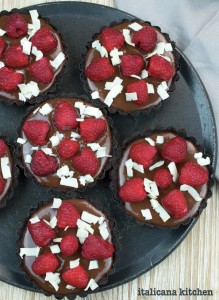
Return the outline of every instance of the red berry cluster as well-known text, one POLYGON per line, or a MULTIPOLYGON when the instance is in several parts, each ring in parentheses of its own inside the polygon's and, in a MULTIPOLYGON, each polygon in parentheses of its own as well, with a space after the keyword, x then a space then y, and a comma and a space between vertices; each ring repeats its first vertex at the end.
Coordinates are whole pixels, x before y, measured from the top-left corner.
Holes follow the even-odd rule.
MULTIPOLYGON (((0 60, 6 65, 0 69, 0 90, 7 92, 14 92, 17 88, 18 84, 24 83, 25 79, 25 74, 15 71, 18 69, 27 68, 30 75, 33 80, 36 80, 45 85, 51 83, 54 77, 54 71, 52 67, 48 58, 44 57, 37 61, 32 62, 30 55, 23 53, 23 49, 22 45, 18 44, 17 41, 22 38, 26 36, 28 32, 28 25, 26 21, 22 15, 18 13, 14 13, 9 15, 4 29, 6 32, 5 37, 3 36, 0 37, 0 60), (10 38, 10 44, 6 41, 10 38)), ((56 50, 58 43, 57 39, 53 33, 49 29, 45 28, 41 28, 36 32, 30 40, 32 42, 32 46, 34 46, 44 54, 52 52, 56 50)))
POLYGON ((114 249, 113 245, 106 240, 104 240, 97 234, 89 234, 84 243, 81 245, 76 235, 70 234, 63 230, 67 227, 72 228, 77 228, 77 222, 80 218, 80 214, 75 205, 70 202, 63 202, 57 212, 57 228, 53 229, 42 219, 36 223, 28 222, 28 229, 34 243, 39 247, 41 247, 40 254, 33 262, 32 267, 33 272, 37 275, 44 276, 48 272, 55 272, 61 268, 61 277, 66 284, 82 289, 86 287, 89 281, 89 274, 85 268, 81 265, 71 269, 70 266, 63 268, 60 258, 65 259, 65 257, 70 257, 76 254, 77 256, 87 260, 102 260, 113 256, 114 249), (53 239, 58 238, 58 233, 62 232, 63 236, 60 243, 60 247, 61 253, 57 254, 52 254, 48 247, 54 245, 53 239))
MULTIPOLYGON (((180 172, 177 184, 180 185, 186 184, 192 187, 198 187, 207 183, 209 176, 207 169, 205 167, 201 166, 195 161, 186 161, 187 151, 187 141, 181 137, 177 136, 164 143, 159 154, 156 147, 148 144, 146 142, 136 143, 131 146, 129 152, 129 157, 135 162, 143 166, 146 171, 155 161, 158 156, 165 161, 169 163, 174 162, 176 166, 180 165, 180 172)), ((173 178, 168 168, 160 168, 154 171, 153 176, 153 180, 155 181, 158 188, 163 190, 168 189, 172 189, 161 199, 161 203, 171 216, 176 219, 180 219, 186 215, 189 211, 187 203, 183 193, 176 186, 173 181, 173 178)), ((122 200, 126 202, 139 202, 145 200, 147 196, 147 192, 145 191, 143 178, 133 178, 126 181, 120 188, 119 195, 122 200)))
MULTIPOLYGON (((129 54, 127 48, 121 57, 120 74, 123 77, 129 77, 132 75, 140 76, 142 70, 147 68, 149 76, 159 79, 168 80, 172 78, 174 74, 174 69, 170 62, 158 55, 154 55, 150 58, 147 65, 141 52, 146 53, 153 51, 155 49, 157 42, 157 31, 152 27, 148 25, 138 31, 132 34, 132 43, 140 50, 138 54, 129 54)), ((93 59, 89 66, 85 70, 86 75, 90 80, 95 81, 113 80, 117 66, 113 66, 109 58, 103 57, 93 59)), ((119 50, 122 50, 126 43, 122 32, 114 28, 105 28, 100 35, 100 41, 101 43, 109 53, 115 48, 119 50)), ((128 84, 125 92, 130 93, 137 93, 137 99, 135 103, 140 106, 144 106, 148 101, 148 90, 146 80, 138 80, 128 84)), ((129 44, 128 47, 132 47, 129 44)))
MULTIPOLYGON (((49 143, 50 131, 51 128, 55 128, 64 133, 74 130, 78 130, 78 132, 81 136, 82 141, 72 140, 68 138, 63 138, 57 148, 57 155, 63 160, 71 159, 72 167, 74 168, 83 175, 89 174, 93 176, 96 174, 100 166, 100 161, 90 147, 86 146, 86 143, 91 143, 99 140, 106 130, 107 125, 105 119, 101 118, 85 118, 83 122, 78 122, 77 119, 79 116, 77 111, 71 103, 66 101, 60 101, 55 107, 53 115, 53 120, 51 124, 47 121, 43 120, 27 120, 23 125, 22 130, 29 142, 35 146, 42 146, 49 143)), ((59 167, 59 162, 56 157, 46 154, 41 149, 34 152, 31 164, 31 171, 37 176, 48 176, 56 172, 59 167)))

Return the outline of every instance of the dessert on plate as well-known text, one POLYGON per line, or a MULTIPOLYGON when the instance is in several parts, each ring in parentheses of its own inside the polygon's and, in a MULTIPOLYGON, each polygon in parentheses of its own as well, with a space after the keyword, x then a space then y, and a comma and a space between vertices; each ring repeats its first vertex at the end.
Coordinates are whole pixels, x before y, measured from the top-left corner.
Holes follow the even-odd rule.
POLYGON ((110 129, 107 118, 103 114, 101 110, 79 98, 58 98, 47 100, 36 107, 28 114, 23 123, 20 132, 20 137, 16 140, 21 146, 21 158, 22 164, 27 172, 32 175, 37 183, 50 187, 57 188, 73 188, 78 189, 94 182, 96 178, 103 176, 112 150, 112 141, 110 129))
POLYGON ((209 170, 210 158, 205 156, 200 150, 200 147, 191 139, 173 132, 164 131, 136 138, 127 146, 123 152, 119 165, 118 172, 119 198, 123 201, 126 211, 137 220, 148 224, 171 227, 175 227, 180 224, 188 221, 195 216, 208 197, 210 174, 209 170))
POLYGON ((141 21, 124 21, 124 22, 102 29, 87 46, 88 50, 84 59, 84 79, 93 99, 98 101, 98 103, 104 104, 108 107, 110 111, 118 111, 128 113, 136 111, 146 111, 149 107, 156 106, 162 101, 169 97, 169 90, 172 90, 178 67, 177 56, 175 49, 175 44, 171 42, 168 35, 161 32, 160 28, 150 25, 150 23, 141 21))
POLYGON ((83 199, 62 200, 59 198, 55 198, 47 204, 42 204, 29 217, 22 229, 19 241, 19 254, 22 259, 22 266, 29 278, 47 293, 65 295, 79 293, 97 289, 101 280, 108 274, 112 267, 115 248, 112 243, 112 235, 109 221, 104 213, 97 209, 89 202, 83 199))
POLYGON ((10 103, 21 104, 25 102, 34 102, 36 97, 47 91, 55 82, 57 76, 62 70, 66 59, 64 54, 64 50, 62 40, 60 34, 55 30, 53 26, 39 16, 37 10, 31 10, 25 13, 17 11, 7 14, 0 15, 0 97, 10 103))

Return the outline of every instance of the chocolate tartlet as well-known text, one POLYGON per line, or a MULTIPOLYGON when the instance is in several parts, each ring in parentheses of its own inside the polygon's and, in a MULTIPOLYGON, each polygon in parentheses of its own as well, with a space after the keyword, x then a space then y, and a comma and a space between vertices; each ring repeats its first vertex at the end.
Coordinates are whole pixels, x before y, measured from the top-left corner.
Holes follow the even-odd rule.
POLYGON ((98 288, 98 282, 109 272, 113 265, 114 247, 112 244, 112 235, 109 222, 105 214, 98 210, 87 201, 82 199, 63 200, 54 197, 53 202, 46 204, 42 204, 28 219, 24 225, 19 241, 19 245, 20 249, 19 254, 22 259, 22 266, 30 278, 47 293, 58 295, 78 294, 86 291, 98 288))
POLYGON ((62 71, 66 58, 65 58, 61 35, 46 21, 39 17, 37 10, 31 10, 29 13, 15 12, 8 14, 2 14, 0 17, 0 98, 4 99, 9 103, 21 104, 27 101, 33 103, 36 97, 49 89, 54 84, 58 74, 62 71))
POLYGON ((58 98, 48 100, 35 108, 26 118, 22 126, 17 142, 21 144, 21 159, 23 165, 39 184, 55 188, 73 188, 78 189, 92 183, 104 173, 108 159, 111 155, 112 147, 112 141, 110 129, 107 119, 99 109, 79 98, 58 98))
POLYGON ((166 131, 168 132, 161 132, 137 139, 127 146, 122 155, 119 166, 118 173, 119 197, 124 203, 125 208, 129 214, 139 221, 155 225, 167 227, 174 227, 187 222, 196 215, 201 206, 208 196, 210 175, 208 165, 211 163, 209 157, 205 157, 196 144, 189 138, 179 136, 175 133, 166 131))
MULTIPOLYGON (((1 166, 0 173, 0 207, 4 206, 6 202, 6 200, 9 196, 9 194, 12 189, 15 182, 14 180, 17 175, 16 173, 15 175, 15 169, 13 163, 12 154, 10 149, 5 140, 1 137, 0 138, 0 162, 1 166)), ((16 172, 17 174, 17 170, 16 168, 16 172)))
POLYGON ((177 60, 178 54, 175 49, 175 44, 171 42, 168 35, 161 32, 160 28, 152 26, 148 22, 136 21, 129 22, 125 21, 123 22, 103 29, 87 46, 88 50, 84 62, 84 71, 86 84, 89 90, 92 91, 91 97, 99 103, 104 104, 113 112, 118 111, 125 113, 146 110, 152 106, 156 106, 163 100, 169 97, 168 91, 174 90, 174 81, 176 78, 176 73, 179 67, 177 60))

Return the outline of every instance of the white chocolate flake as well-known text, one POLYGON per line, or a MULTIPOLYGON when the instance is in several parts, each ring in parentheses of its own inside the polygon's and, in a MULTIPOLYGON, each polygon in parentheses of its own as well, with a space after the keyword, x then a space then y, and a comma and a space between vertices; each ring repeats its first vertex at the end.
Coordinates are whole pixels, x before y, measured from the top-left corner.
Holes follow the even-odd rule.
POLYGON ((22 138, 17 138, 17 143, 21 144, 22 145, 26 143, 26 140, 22 138))
POLYGON ((11 174, 10 166, 10 162, 8 157, 1 157, 1 167, 2 175, 4 179, 8 179, 12 177, 11 174))
POLYGON ((136 22, 134 22, 130 24, 129 23, 128 27, 135 31, 138 31, 143 28, 143 26, 136 22))
POLYGON ((19 254, 22 259, 24 255, 30 257, 30 256, 33 257, 38 257, 40 250, 40 248, 38 247, 34 247, 36 248, 20 248, 20 252, 19 254))
POLYGON ((160 217, 163 221, 164 222, 166 222, 169 218, 170 220, 170 216, 166 211, 160 204, 157 200, 153 199, 150 200, 152 208, 158 213, 160 217))
POLYGON ((180 186, 180 190, 182 191, 186 191, 193 197, 195 201, 199 202, 202 201, 203 198, 201 198, 198 192, 192 187, 186 184, 184 184, 180 186))
POLYGON ((49 247, 51 248, 50 249, 53 254, 56 254, 61 253, 61 250, 59 246, 57 245, 53 245, 49 247))
POLYGON ((151 220, 152 219, 152 215, 151 214, 150 209, 142 209, 141 212, 143 216, 145 219, 146 220, 151 220))
POLYGON ((155 170, 153 169, 158 168, 164 164, 164 161, 158 161, 158 162, 151 166, 149 168, 150 171, 155 170))
POLYGON ((78 258, 78 259, 70 261, 70 269, 72 269, 78 267, 80 264, 80 258, 78 258))
POLYGON ((99 268, 98 261, 96 260, 91 260, 89 264, 88 270, 98 269, 99 268))
POLYGON ((26 155, 25 156, 25 163, 30 164, 32 160, 32 156, 28 154, 26 155))

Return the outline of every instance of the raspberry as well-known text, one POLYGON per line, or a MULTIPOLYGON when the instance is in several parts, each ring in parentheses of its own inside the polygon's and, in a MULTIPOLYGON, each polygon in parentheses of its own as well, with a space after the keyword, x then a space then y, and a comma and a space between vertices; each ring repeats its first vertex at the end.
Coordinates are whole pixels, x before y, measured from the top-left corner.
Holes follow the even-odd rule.
POLYGON ((179 179, 180 184, 186 184, 194 187, 195 186, 200 186, 205 184, 206 183, 207 183, 209 175, 207 170, 203 167, 201 166, 197 163, 192 161, 187 161, 183 167, 182 167, 179 179))
POLYGON ((124 38, 123 34, 119 31, 115 29, 111 28, 106 28, 101 32, 100 39, 101 43, 106 49, 109 52, 116 48, 119 50, 123 47, 124 43, 124 38))
POLYGON ((164 197, 161 201, 163 206, 172 217, 176 219, 180 219, 184 217, 189 212, 187 204, 185 198, 183 194, 180 190, 174 189, 176 190, 173 190, 164 197))
POLYGON ((51 31, 47 28, 41 28, 35 33, 31 39, 32 45, 36 47, 36 48, 44 53, 47 53, 53 51, 57 48, 58 42, 56 38, 51 31))
POLYGON ((29 66, 29 70, 30 74, 34 79, 39 81, 44 84, 48 84, 52 82, 54 77, 54 72, 52 67, 48 58, 44 57, 39 60, 34 62, 29 66))
POLYGON ((54 173, 58 170, 59 166, 57 159, 57 158, 54 157, 46 154, 41 150, 39 150, 35 152, 32 159, 31 166, 30 165, 31 170, 34 174, 34 175, 42 177, 44 176, 48 176, 54 173))
POLYGON ((38 275, 44 275, 48 272, 54 272, 58 269, 59 263, 59 261, 55 255, 51 253, 44 253, 35 259, 32 265, 32 269, 35 274, 38 275))
POLYGON ((114 74, 115 70, 114 68, 109 61, 108 58, 104 58, 100 57, 102 58, 97 58, 93 60, 89 66, 87 67, 85 72, 87 77, 91 80, 96 81, 102 81, 108 79, 114 74))
POLYGON ((86 239, 82 246, 82 256, 87 259, 91 260, 93 259, 95 260, 104 259, 108 258, 112 256, 115 250, 112 244, 98 236, 90 234, 86 239))
POLYGON ((80 265, 75 268, 66 270, 62 275, 63 280, 69 285, 73 286, 76 288, 84 289, 87 286, 89 279, 87 271, 81 266, 80 265))
POLYGON ((32 144, 42 146, 46 144, 46 138, 48 133, 50 129, 50 125, 47 121, 39 120, 33 120, 29 121, 26 121, 23 126, 22 129, 27 138, 32 144))
POLYGON ((5 187, 5 182, 1 176, 0 179, 0 193, 1 195, 4 191, 5 187))
POLYGON ((4 156, 6 149, 7 146, 6 145, 4 141, 5 140, 0 139, 0 158, 4 156))
POLYGON ((170 140, 164 145, 162 149, 161 154, 163 158, 176 163, 180 163, 185 159, 187 152, 187 144, 186 140, 180 137, 175 137, 170 140))
POLYGON ((79 243, 77 237, 73 235, 67 235, 63 237, 61 241, 60 246, 62 254, 66 256, 70 256, 76 253, 79 248, 79 243))
POLYGON ((94 176, 97 172, 99 168, 100 164, 99 160, 96 156, 95 153, 89 148, 87 147, 83 149, 80 154, 73 157, 72 160, 72 164, 75 169, 79 172, 84 175, 89 174, 92 176, 94 176))
POLYGON ((150 26, 146 26, 141 29, 134 34, 132 40, 133 43, 138 46, 144 51, 148 52, 152 51, 155 47, 157 42, 157 34, 155 30, 150 26))
POLYGON ((56 106, 54 116, 54 121, 56 128, 63 131, 67 130, 71 130, 77 128, 78 124, 76 118, 78 118, 78 116, 77 112, 73 106, 68 102, 64 101, 60 101, 56 106))
POLYGON ((56 236, 56 234, 55 230, 51 228, 48 224, 41 220, 39 222, 32 224, 31 223, 29 220, 28 225, 28 229, 33 240, 36 245, 40 247, 45 247, 50 245, 52 241, 56 236))
POLYGON ((60 228, 64 228, 68 226, 73 228, 77 227, 77 220, 80 219, 80 214, 77 209, 73 204, 69 202, 65 202, 59 207, 57 215, 57 226, 60 228))
POLYGON ((19 38, 27 34, 28 29, 27 24, 22 15, 18 13, 12 13, 8 18, 6 25, 6 31, 7 35, 11 38, 19 38))
POLYGON ((63 159, 67 159, 71 158, 76 154, 79 149, 79 143, 77 141, 66 139, 68 138, 64 138, 60 143, 58 147, 58 152, 61 158, 63 159))
POLYGON ((172 176, 169 171, 170 170, 164 169, 160 169, 156 171, 154 175, 154 180, 159 188, 164 189, 168 188, 172 183, 173 182, 172 177, 172 176))
POLYGON ((98 140, 103 134, 106 129, 106 124, 105 120, 101 119, 85 119, 83 123, 82 121, 80 124, 80 133, 83 140, 90 143, 98 140))
POLYGON ((172 78, 174 74, 174 70, 171 64, 164 58, 158 55, 153 55, 150 59, 149 63, 148 72, 149 76, 156 78, 158 78, 164 80, 168 80, 172 78))
POLYGON ((26 54, 25 54, 22 52, 23 48, 21 45, 12 45, 14 46, 10 46, 6 51, 4 57, 4 62, 7 67, 15 68, 19 68, 26 67, 29 63, 29 56, 26 54))
POLYGON ((6 47, 6 43, 4 39, 2 38, 4 37, 0 37, 0 58, 1 60, 6 47))
POLYGON ((140 55, 134 54, 125 54, 122 56, 121 63, 121 71, 123 76, 125 77, 129 77, 132 75, 139 75, 142 70, 145 66, 145 64, 144 60, 140 55))
POLYGON ((19 73, 16 72, 11 70, 6 67, 4 67, 0 69, 0 90, 2 90, 6 92, 11 92, 17 89, 18 84, 20 84, 22 83, 24 78, 23 74, 19 73))
POLYGON ((123 186, 120 187, 119 195, 122 200, 126 202, 138 202, 142 201, 146 198, 147 194, 144 188, 144 186, 143 179, 139 178, 134 178, 125 182, 123 186))
POLYGON ((146 169, 152 164, 153 160, 157 153, 157 149, 155 147, 143 142, 144 143, 140 143, 132 145, 130 149, 129 156, 137 163, 143 165, 144 168, 146 169))
POLYGON ((146 82, 143 80, 142 80, 128 84, 127 89, 127 93, 137 93, 137 101, 136 99, 133 103, 137 104, 141 106, 145 105, 147 103, 148 99, 148 91, 146 82))

